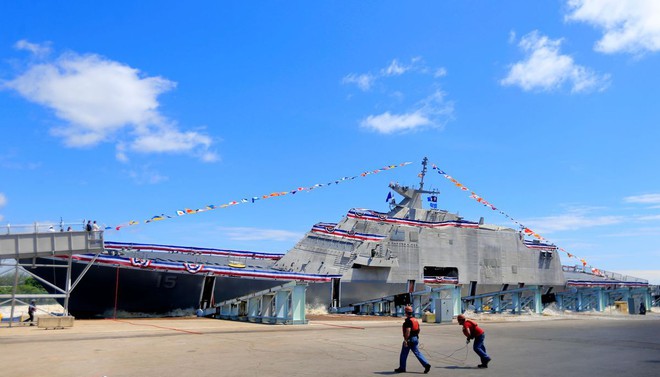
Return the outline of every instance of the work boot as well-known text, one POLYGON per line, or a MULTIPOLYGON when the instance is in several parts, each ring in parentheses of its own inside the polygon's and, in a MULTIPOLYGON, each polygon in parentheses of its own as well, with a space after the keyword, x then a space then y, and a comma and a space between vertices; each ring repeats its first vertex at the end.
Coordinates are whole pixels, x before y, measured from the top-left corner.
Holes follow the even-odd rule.
POLYGON ((407 371, 404 369, 398 368, 393 371, 396 373, 404 373, 407 371))
POLYGON ((424 374, 426 374, 430 371, 431 367, 430 363, 429 365, 428 363, 424 368, 424 374))
POLYGON ((476 367, 481 368, 488 368, 487 365, 488 364, 480 364, 476 367))
POLYGON ((489 358, 484 361, 486 362, 483 362, 485 368, 487 368, 489 363, 491 360, 490 358, 489 358))

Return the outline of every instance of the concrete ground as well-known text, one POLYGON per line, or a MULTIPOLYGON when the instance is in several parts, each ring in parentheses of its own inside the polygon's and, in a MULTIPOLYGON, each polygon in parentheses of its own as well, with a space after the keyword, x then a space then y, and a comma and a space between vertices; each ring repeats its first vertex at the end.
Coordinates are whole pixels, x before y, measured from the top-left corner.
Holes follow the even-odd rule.
MULTIPOLYGON (((391 375, 397 366, 401 342, 401 318, 354 317, 341 320, 331 316, 313 317, 308 325, 263 325, 201 318, 106 320, 77 320, 73 328, 54 330, 28 326, 0 327, 0 376, 64 376, 68 377, 171 376, 366 376, 391 375)), ((600 318, 584 317, 565 319, 512 321, 485 320, 479 321, 486 332, 486 347, 493 360, 487 370, 477 369, 478 358, 471 349, 467 349, 460 328, 455 322, 451 324, 422 323, 421 346, 432 365, 429 376, 572 376, 591 377, 620 376, 660 376, 660 315, 653 313, 646 316, 625 316, 621 318, 600 318)), ((408 360, 408 375, 422 375, 423 369, 411 353, 408 360)))

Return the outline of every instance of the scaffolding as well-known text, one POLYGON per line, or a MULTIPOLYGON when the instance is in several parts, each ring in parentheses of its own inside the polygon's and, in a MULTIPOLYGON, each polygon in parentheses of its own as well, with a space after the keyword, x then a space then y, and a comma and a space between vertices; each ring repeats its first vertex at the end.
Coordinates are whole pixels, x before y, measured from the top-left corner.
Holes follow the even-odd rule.
POLYGON ((104 251, 103 231, 65 231, 56 232, 51 228, 41 232, 39 225, 35 223, 26 233, 13 233, 8 230, 6 234, 0 235, 0 265, 13 267, 4 273, 13 271, 14 275, 12 294, 0 294, 0 305, 4 305, 11 301, 11 309, 9 321, 9 328, 13 325, 16 305, 28 305, 29 300, 48 298, 63 300, 64 316, 69 316, 68 308, 69 298, 71 293, 97 258, 104 251), (66 258, 67 264, 62 266, 48 265, 48 267, 66 268, 66 285, 64 289, 58 287, 30 272, 30 268, 44 266, 37 264, 37 258, 56 256, 66 258), (43 294, 21 294, 17 293, 19 278, 21 270, 27 274, 57 293, 43 294), (75 254, 94 254, 94 258, 90 261, 75 282, 71 283, 72 262, 75 254), (4 264, 9 260, 15 260, 14 264, 4 264))

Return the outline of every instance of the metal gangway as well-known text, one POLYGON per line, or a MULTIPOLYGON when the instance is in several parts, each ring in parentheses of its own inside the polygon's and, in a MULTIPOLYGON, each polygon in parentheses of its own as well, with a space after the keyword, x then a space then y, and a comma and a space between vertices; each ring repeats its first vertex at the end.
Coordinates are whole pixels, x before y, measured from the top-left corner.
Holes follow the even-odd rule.
POLYGON ((308 283, 293 281, 286 284, 222 302, 211 308, 198 310, 198 316, 210 316, 221 319, 268 324, 308 324, 305 315, 306 291, 308 283))
MULTIPOLYGON (((28 300, 45 298, 64 299, 64 311, 63 315, 68 316, 68 307, 70 295, 85 274, 103 251, 103 231, 55 231, 51 229, 43 232, 38 225, 36 224, 25 232, 16 231, 16 227, 6 234, 0 234, 0 266, 13 266, 14 280, 11 294, 0 294, 0 305, 4 305, 11 300, 11 312, 9 320, 9 328, 13 322, 16 304, 28 305, 28 300), (17 294, 20 271, 23 271, 40 282, 58 293, 48 294, 17 294), (45 267, 52 268, 66 268, 66 281, 63 289, 49 282, 30 272, 30 268, 45 267), (94 258, 88 263, 75 282, 71 283, 73 254, 94 254, 94 258), (37 258, 55 256, 66 258, 66 264, 58 265, 59 264, 37 265, 37 258), (12 259, 16 261, 11 264, 5 263, 12 259)), ((4 272, 10 272, 12 268, 4 272)))

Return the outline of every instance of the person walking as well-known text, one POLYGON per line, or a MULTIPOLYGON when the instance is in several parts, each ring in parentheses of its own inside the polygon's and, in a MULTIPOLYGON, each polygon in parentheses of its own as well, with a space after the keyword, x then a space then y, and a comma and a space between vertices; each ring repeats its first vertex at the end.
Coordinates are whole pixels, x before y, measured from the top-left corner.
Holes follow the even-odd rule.
POLYGON ((462 326, 462 330, 467 339, 466 343, 470 343, 470 340, 474 339, 473 348, 474 352, 478 354, 481 360, 481 364, 476 367, 481 368, 488 368, 488 365, 491 359, 487 354, 484 342, 485 338, 485 333, 483 329, 481 329, 475 321, 467 319, 462 314, 457 316, 458 324, 462 326))
POLYGON ((30 322, 30 326, 34 326, 34 313, 35 313, 37 309, 36 306, 36 302, 33 300, 32 300, 28 308, 28 312, 29 318, 24 321, 25 322, 30 322))
POLYGON ((399 367, 393 371, 396 373, 402 373, 406 372, 406 362, 410 351, 412 351, 424 368, 424 374, 428 373, 432 365, 430 365, 418 348, 419 341, 420 325, 416 318, 413 317, 413 308, 410 306, 406 306, 404 310, 406 317, 402 326, 403 338, 403 342, 400 354, 399 367))

